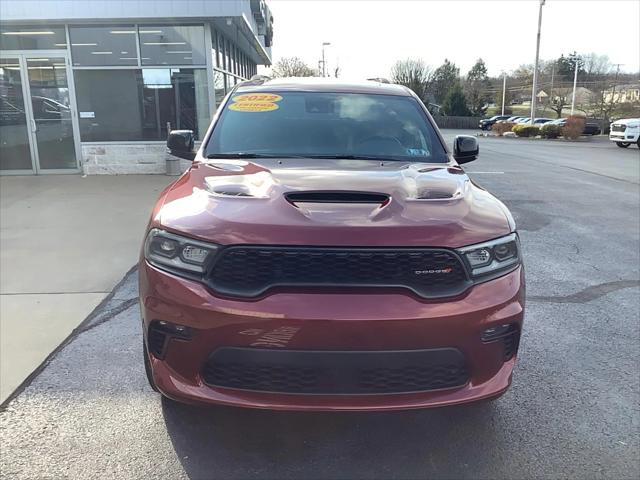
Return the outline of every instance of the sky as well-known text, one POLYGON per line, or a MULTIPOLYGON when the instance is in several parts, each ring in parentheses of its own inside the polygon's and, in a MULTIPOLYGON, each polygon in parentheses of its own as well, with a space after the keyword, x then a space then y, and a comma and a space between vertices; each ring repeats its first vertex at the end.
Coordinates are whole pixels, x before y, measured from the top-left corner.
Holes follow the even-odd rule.
MULTIPOLYGON (((509 72, 521 64, 534 63, 539 4, 538 0, 448 0, 267 0, 274 18, 273 60, 294 56, 300 57, 310 66, 316 68, 321 55, 323 42, 331 42, 325 49, 328 70, 332 72, 339 65, 341 78, 389 77, 392 65, 399 59, 412 58, 421 59, 435 68, 448 58, 459 66, 461 74, 465 74, 480 56, 484 60, 491 76, 499 76, 503 70, 509 72)), ((540 59, 553 59, 569 52, 606 54, 613 63, 621 63, 620 71, 640 72, 640 0, 547 0, 543 8, 540 53, 540 59)))

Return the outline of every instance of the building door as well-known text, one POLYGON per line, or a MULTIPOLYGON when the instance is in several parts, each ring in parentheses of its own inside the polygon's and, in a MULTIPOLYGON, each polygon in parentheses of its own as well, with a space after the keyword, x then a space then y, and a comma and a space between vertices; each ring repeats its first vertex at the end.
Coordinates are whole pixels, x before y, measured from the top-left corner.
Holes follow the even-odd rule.
POLYGON ((40 52, 36 54, 9 54, 0 58, 0 174, 74 173, 79 171, 76 115, 72 107, 72 98, 68 78, 68 62, 64 53, 50 54, 40 52))

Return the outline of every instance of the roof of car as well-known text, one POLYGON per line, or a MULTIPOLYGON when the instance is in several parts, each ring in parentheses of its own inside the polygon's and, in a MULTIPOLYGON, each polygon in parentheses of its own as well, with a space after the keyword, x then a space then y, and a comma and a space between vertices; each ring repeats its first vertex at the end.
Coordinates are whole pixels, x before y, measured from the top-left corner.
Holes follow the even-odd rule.
POLYGON ((407 88, 401 85, 388 83, 378 80, 352 81, 347 81, 342 79, 314 77, 292 77, 272 79, 263 78, 246 81, 238 85, 236 92, 241 93, 265 91, 287 91, 320 92, 355 93, 374 94, 378 94, 402 96, 411 96, 411 91, 407 88))

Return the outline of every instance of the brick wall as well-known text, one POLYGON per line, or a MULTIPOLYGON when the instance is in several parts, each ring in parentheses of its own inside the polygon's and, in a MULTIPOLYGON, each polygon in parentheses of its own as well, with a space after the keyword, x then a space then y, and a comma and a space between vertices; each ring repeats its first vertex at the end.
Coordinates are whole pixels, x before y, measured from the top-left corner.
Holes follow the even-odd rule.
MULTIPOLYGON (((82 144, 82 170, 85 175, 104 174, 167 174, 167 167, 166 162, 168 154, 165 144, 82 144)), ((179 159, 180 173, 187 169, 191 165, 190 161, 179 159)))

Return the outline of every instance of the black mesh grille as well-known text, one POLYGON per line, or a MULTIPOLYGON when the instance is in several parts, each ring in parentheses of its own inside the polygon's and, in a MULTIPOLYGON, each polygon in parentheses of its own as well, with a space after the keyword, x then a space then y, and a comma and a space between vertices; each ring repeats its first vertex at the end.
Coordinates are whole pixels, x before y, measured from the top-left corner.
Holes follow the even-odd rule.
POLYGON ((504 359, 505 361, 509 360, 515 356, 518 350, 520 334, 519 330, 513 329, 515 330, 503 338, 504 345, 504 359))
POLYGON ((167 337, 166 333, 161 330, 158 326, 158 322, 153 322, 150 327, 148 333, 148 346, 149 350, 155 357, 160 358, 164 356, 167 337))
POLYGON ((614 124, 611 127, 611 131, 616 132, 625 132, 626 128, 626 125, 614 124))
POLYGON ((462 365, 452 364, 443 364, 428 366, 415 366, 403 368, 384 368, 366 369, 361 372, 360 379, 360 386, 363 391, 384 393, 398 391, 424 391, 448 388, 466 383, 467 377, 466 369, 462 365))
POLYGON ((281 247, 232 246, 221 251, 209 275, 209 284, 214 290, 227 295, 245 297, 255 297, 274 287, 345 286, 374 287, 400 287, 407 288, 426 298, 434 298, 460 294, 470 285, 465 270, 458 257, 451 251, 439 249, 386 249, 362 248, 281 247))
POLYGON ((212 386, 256 391, 303 394, 381 394, 417 392, 460 387, 467 383, 468 377, 463 355, 456 349, 381 352, 377 351, 350 352, 316 351, 278 351, 262 349, 236 348, 224 348, 215 352, 205 365, 202 375, 205 382, 212 386))

